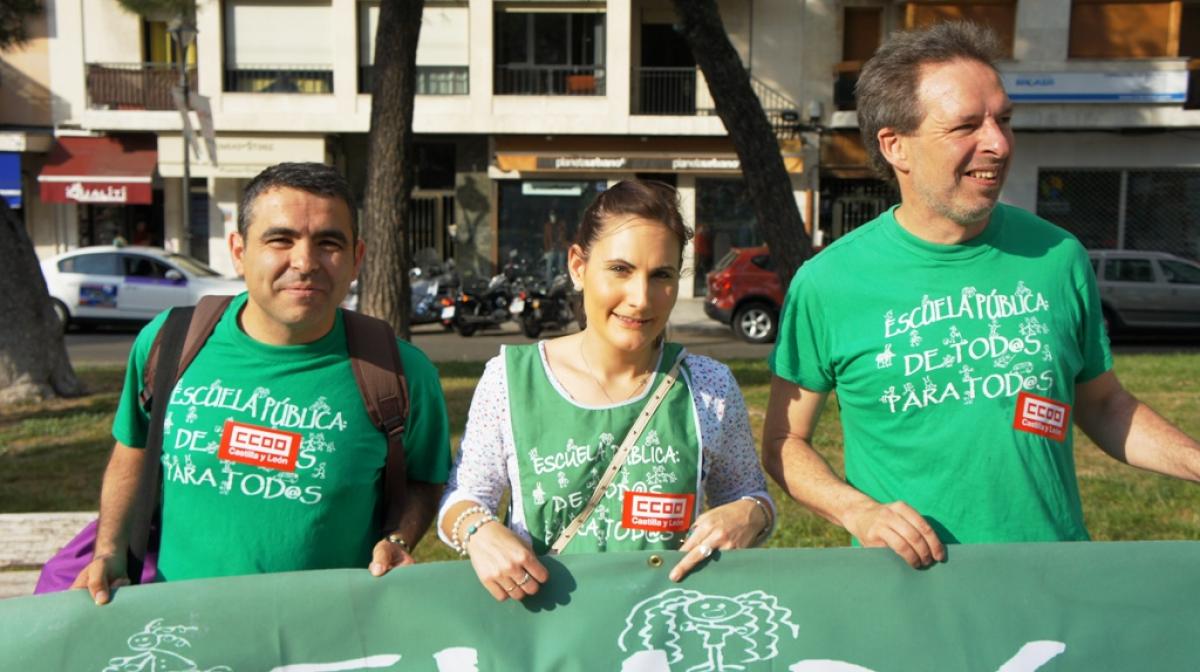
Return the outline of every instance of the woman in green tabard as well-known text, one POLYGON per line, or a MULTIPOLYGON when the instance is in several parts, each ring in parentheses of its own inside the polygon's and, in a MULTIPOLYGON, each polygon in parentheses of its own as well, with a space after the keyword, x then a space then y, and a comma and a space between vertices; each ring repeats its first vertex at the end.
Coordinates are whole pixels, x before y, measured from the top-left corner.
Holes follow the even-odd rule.
POLYGON ((568 256, 569 273, 581 294, 586 327, 582 332, 527 346, 507 346, 488 364, 476 390, 458 459, 439 513, 439 536, 471 561, 483 586, 498 600, 521 599, 536 592, 549 575, 536 556, 559 550, 568 553, 669 549, 687 552, 670 573, 675 582, 716 550, 748 547, 764 540, 773 525, 774 510, 757 460, 743 398, 728 368, 710 358, 684 354, 680 345, 663 340, 667 322, 677 297, 683 248, 690 234, 681 217, 675 190, 664 184, 631 180, 619 183, 598 196, 584 214, 568 256), (662 401, 625 452, 618 448, 655 397, 662 401), (505 525, 497 520, 496 509, 505 490, 512 492, 505 525), (604 488, 606 472, 614 461, 620 464, 604 488), (674 384, 663 386, 672 369, 678 370, 674 384))

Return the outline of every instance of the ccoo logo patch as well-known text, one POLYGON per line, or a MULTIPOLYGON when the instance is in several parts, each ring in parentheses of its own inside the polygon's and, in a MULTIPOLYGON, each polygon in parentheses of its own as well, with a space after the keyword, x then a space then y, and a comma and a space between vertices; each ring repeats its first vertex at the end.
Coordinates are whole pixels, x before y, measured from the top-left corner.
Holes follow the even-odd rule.
POLYGON ((1018 397, 1013 427, 1019 430, 1046 437, 1060 442, 1065 440, 1067 433, 1070 429, 1070 405, 1022 391, 1018 397))
POLYGON ((294 471, 302 438, 300 434, 241 423, 231 420, 226 420, 223 431, 218 455, 220 459, 288 472, 294 471))

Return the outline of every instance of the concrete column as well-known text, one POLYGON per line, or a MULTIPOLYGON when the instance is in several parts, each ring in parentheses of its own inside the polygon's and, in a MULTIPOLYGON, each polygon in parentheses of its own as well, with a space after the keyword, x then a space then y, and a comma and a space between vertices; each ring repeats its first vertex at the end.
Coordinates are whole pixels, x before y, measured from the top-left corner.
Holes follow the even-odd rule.
MULTIPOLYGON (((681 213, 685 222, 694 229, 695 225, 696 205, 696 180, 694 175, 677 175, 677 189, 680 199, 681 213)), ((694 280, 693 275, 695 267, 695 247, 690 241, 684 250, 681 271, 682 277, 679 290, 679 298, 686 299, 695 298, 694 280)))
POLYGON ((50 68, 50 80, 53 84, 54 94, 51 98, 52 124, 56 127, 77 120, 86 108, 86 95, 83 33, 84 18, 81 0, 46 0, 45 7, 49 30, 48 45, 50 68))
POLYGON ((470 0, 469 9, 469 93, 472 123, 476 132, 490 132, 491 122, 494 70, 493 40, 493 0, 470 0))
POLYGON ((357 22, 358 0, 332 0, 332 12, 331 31, 334 36, 333 51, 333 66, 334 94, 339 114, 351 115, 355 111, 358 92, 358 52, 359 40, 366 37, 358 35, 357 22))
POLYGON ((1070 26, 1071 0, 1039 0, 1035 2, 1016 2, 1016 18, 1014 48, 1014 59, 1018 61, 1051 62, 1061 62, 1067 60, 1070 26))
POLYGON ((209 251, 210 265, 224 275, 236 275, 228 249, 227 236, 237 229, 237 220, 241 190, 241 180, 210 178, 209 184, 211 221, 210 221, 209 251))
POLYGON ((605 33, 606 37, 605 88, 610 118, 615 124, 626 125, 630 114, 631 94, 631 64, 633 29, 631 2, 610 2, 607 6, 605 33))
POLYGON ((164 217, 164 248, 170 251, 188 253, 186 232, 182 230, 181 209, 182 178, 164 178, 163 183, 164 201, 163 205, 164 217))
POLYGON ((199 94, 211 97, 214 112, 221 109, 223 82, 224 54, 224 40, 222 32, 222 3, 214 2, 196 2, 196 19, 197 29, 196 42, 198 89, 199 94))

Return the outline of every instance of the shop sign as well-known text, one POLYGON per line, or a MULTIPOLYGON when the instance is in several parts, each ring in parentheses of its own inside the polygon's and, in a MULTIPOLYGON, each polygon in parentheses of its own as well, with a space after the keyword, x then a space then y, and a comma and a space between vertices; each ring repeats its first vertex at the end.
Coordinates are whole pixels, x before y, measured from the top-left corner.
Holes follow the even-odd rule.
POLYGON ((685 172, 728 172, 740 170, 740 161, 734 157, 614 157, 588 156, 538 156, 536 166, 539 171, 553 170, 578 172, 585 171, 602 171, 685 172))
POLYGON ((128 199, 128 191, 127 186, 116 186, 112 185, 90 188, 79 182, 74 182, 65 188, 65 196, 70 200, 81 203, 126 203, 128 199))
POLYGON ((1188 73, 1184 70, 1155 70, 1151 71, 1119 72, 1002 72, 1002 79, 1011 100, 1021 102, 1058 103, 1183 103, 1187 97, 1188 73))

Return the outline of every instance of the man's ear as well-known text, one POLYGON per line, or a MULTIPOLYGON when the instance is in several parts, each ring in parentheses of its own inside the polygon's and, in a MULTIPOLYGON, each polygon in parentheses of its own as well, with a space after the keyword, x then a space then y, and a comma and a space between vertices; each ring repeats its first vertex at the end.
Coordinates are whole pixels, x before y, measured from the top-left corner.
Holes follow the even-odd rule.
POLYGON ((885 127, 877 133, 877 140, 880 151, 886 161, 898 172, 909 172, 909 158, 907 154, 907 144, 904 136, 889 127, 885 127))
POLYGON ((238 231, 234 230, 229 233, 227 237, 227 242, 235 270, 239 277, 244 276, 244 268, 243 259, 245 251, 245 241, 238 231))
POLYGON ((357 278, 361 268, 365 255, 365 242, 360 238, 355 242, 354 259, 354 277, 357 278))

